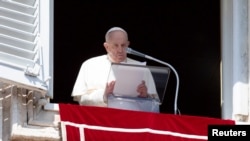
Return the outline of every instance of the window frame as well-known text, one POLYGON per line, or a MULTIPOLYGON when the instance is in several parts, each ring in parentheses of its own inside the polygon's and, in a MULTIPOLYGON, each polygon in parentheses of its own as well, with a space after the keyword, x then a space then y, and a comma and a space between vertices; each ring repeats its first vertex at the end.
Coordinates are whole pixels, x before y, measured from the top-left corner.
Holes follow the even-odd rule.
MULTIPOLYGON (((53 41, 54 37, 54 16, 53 18, 54 12, 54 0, 37 0, 39 5, 38 9, 39 23, 38 31, 39 37, 39 43, 40 47, 38 52, 39 60, 39 66, 36 65, 32 68, 27 68, 25 69, 17 66, 10 63, 4 63, 0 61, 0 81, 11 84, 16 85, 21 87, 38 91, 42 92, 45 95, 53 99, 53 61, 54 63, 53 55, 54 45, 53 41)), ((30 1, 22 1, 15 0, 7 2, 32 2, 30 1)), ((0 1, 5 2, 4 0, 0 1)))

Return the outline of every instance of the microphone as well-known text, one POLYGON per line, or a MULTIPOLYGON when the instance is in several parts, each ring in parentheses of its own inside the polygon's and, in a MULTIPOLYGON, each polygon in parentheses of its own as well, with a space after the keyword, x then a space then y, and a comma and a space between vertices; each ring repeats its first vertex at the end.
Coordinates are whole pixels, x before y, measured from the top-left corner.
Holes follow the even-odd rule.
POLYGON ((178 97, 179 85, 179 77, 177 71, 169 64, 165 62, 155 58, 142 53, 134 50, 129 47, 127 47, 127 50, 126 50, 128 54, 130 54, 145 58, 152 60, 167 66, 171 68, 175 74, 176 78, 176 90, 175 94, 174 109, 174 113, 177 114, 178 112, 177 101, 178 97))
POLYGON ((129 47, 127 47, 127 50, 126 50, 128 54, 132 54, 137 56, 145 58, 146 55, 137 51, 134 50, 129 47))

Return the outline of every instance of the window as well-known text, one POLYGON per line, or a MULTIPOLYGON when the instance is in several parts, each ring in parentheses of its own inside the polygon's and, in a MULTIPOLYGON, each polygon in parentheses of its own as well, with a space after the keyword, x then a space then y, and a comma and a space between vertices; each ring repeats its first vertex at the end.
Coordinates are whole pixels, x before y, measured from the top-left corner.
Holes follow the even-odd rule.
POLYGON ((39 90, 45 92, 49 97, 53 98, 53 30, 53 0, 0 0, 0 68, 0 81, 22 86, 25 87, 39 90))

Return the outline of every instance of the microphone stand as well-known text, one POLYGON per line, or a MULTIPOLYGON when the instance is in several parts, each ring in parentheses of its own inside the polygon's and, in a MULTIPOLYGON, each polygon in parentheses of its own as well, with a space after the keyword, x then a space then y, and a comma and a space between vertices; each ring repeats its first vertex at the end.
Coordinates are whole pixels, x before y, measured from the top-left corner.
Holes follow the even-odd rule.
POLYGON ((169 64, 160 60, 144 54, 144 57, 150 60, 152 60, 167 66, 171 68, 175 74, 176 78, 176 90, 175 95, 174 108, 174 112, 176 115, 178 111, 177 102, 178 97, 179 85, 179 77, 177 71, 169 64))

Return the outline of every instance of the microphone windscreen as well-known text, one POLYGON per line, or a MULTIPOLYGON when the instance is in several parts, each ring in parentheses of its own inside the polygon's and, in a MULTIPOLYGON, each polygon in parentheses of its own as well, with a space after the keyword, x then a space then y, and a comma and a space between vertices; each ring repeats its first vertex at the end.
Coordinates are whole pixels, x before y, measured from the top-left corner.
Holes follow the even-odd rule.
POLYGON ((127 46, 127 50, 126 48, 127 53, 131 54, 132 53, 132 49, 128 47, 127 46))

